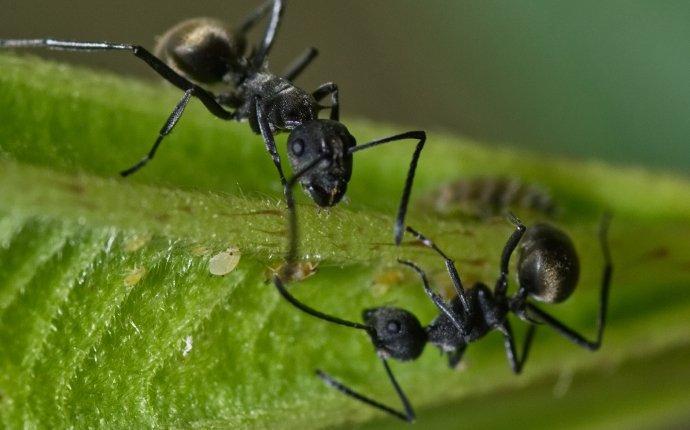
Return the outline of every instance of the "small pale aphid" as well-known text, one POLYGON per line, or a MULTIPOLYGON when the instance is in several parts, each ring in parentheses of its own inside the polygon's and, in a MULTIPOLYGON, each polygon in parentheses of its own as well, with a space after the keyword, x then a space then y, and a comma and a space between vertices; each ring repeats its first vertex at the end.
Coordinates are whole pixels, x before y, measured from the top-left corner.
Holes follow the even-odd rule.
POLYGON ((223 276, 233 271, 237 266, 240 260, 241 254, 238 248, 235 247, 231 247, 217 254, 210 258, 209 263, 209 270, 212 275, 223 276))
POLYGON ((146 245, 152 239, 152 235, 149 233, 139 233, 130 237, 124 242, 123 247, 126 252, 131 253, 138 251, 146 245))
POLYGON ((133 269, 125 275, 123 283, 127 287, 131 287, 137 285, 146 274, 147 270, 142 267, 138 267, 133 269))

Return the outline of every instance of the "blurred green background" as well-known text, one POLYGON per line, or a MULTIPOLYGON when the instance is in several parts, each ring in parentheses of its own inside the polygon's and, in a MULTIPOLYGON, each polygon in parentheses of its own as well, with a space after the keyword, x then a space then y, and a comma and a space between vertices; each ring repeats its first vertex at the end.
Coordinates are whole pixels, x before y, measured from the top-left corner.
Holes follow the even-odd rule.
MULTIPOLYGON (((329 80, 340 84, 345 115, 433 130, 446 130, 485 141, 586 158, 601 158, 620 164, 639 164, 687 173, 689 169, 690 107, 690 2, 684 1, 476 1, 350 0, 346 1, 288 0, 284 24, 271 58, 273 69, 278 71, 307 46, 319 47, 321 56, 298 83, 310 88, 329 80)), ((4 3, 0 20, 0 37, 43 37, 134 42, 153 47, 155 37, 183 18, 209 16, 235 23, 260 2, 252 0, 161 1, 110 1, 96 0, 54 1, 24 0, 4 3)), ((39 52, 43 55, 152 79, 157 77, 132 57, 114 53, 84 54, 39 52)))

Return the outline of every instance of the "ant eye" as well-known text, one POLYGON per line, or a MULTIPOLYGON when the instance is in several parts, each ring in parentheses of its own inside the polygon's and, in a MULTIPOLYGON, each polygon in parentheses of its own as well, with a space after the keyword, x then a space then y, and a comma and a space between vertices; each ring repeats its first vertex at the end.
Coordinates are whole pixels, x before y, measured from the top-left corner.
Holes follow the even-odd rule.
POLYGON ((300 139, 298 139, 291 144, 291 149, 294 155, 299 156, 301 156, 304 150, 304 142, 300 139))
POLYGON ((387 323, 386 328, 389 334, 397 334, 401 331, 401 326, 400 322, 396 320, 392 320, 387 323))

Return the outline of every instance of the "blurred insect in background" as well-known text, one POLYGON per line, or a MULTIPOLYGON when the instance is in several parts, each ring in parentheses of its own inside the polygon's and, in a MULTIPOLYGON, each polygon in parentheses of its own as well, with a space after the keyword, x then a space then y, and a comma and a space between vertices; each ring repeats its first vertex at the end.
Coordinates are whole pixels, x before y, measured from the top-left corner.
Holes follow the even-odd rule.
POLYGON ((317 49, 310 48, 292 63, 280 76, 272 74, 267 68, 267 57, 274 43, 284 9, 282 0, 269 0, 246 17, 234 31, 228 29, 223 22, 206 18, 190 19, 175 26, 162 37, 155 50, 155 55, 139 45, 107 42, 87 42, 47 39, 0 39, 0 48, 42 48, 67 51, 128 51, 146 63, 163 78, 185 93, 166 120, 149 152, 136 164, 120 173, 127 176, 139 170, 153 158, 164 138, 171 133, 192 97, 199 99, 211 114, 223 120, 248 121, 253 131, 262 135, 266 148, 274 162, 283 187, 286 181, 274 138, 276 132, 289 132, 288 155, 292 168, 298 170, 320 155, 327 155, 320 166, 302 177, 300 181, 305 191, 318 206, 327 207, 336 205, 345 194, 352 172, 352 154, 386 143, 409 139, 417 140, 398 210, 395 237, 398 244, 403 234, 402 228, 418 159, 425 142, 425 132, 414 131, 391 136, 360 145, 339 120, 339 91, 336 84, 329 82, 310 92, 296 86, 292 83, 317 56, 317 49), (268 16, 268 24, 258 45, 247 54, 247 34, 259 21, 268 16), (203 86, 220 84, 226 88, 216 95, 203 86), (318 113, 325 109, 330 110, 330 119, 318 119, 318 113), (324 106, 319 103, 330 95, 331 106, 324 106))
POLYGON ((516 178, 484 176, 470 178, 464 178, 445 184, 419 199, 417 206, 440 215, 447 216, 462 215, 477 218, 484 219, 496 216, 505 216, 508 212, 522 209, 553 218, 559 211, 550 193, 544 188, 536 184, 527 183, 516 178))
MULTIPOLYGON (((395 378, 388 363, 389 359, 408 361, 418 359, 427 343, 433 344, 446 355, 449 367, 454 368, 459 364, 469 343, 479 340, 494 329, 502 333, 507 358, 513 372, 520 373, 527 358, 537 324, 546 325, 577 345, 590 350, 597 350, 602 342, 606 319, 612 266, 607 239, 609 216, 603 218, 600 226, 599 238, 605 262, 601 282, 596 340, 589 340, 532 303, 528 298, 547 303, 558 303, 567 299, 575 289, 579 278, 579 260, 572 242, 564 232, 548 224, 538 224, 528 229, 512 214, 508 217, 515 227, 502 252, 499 275, 493 290, 483 283, 478 283, 466 291, 453 261, 429 239, 409 226, 405 230, 433 250, 443 259, 457 294, 449 303, 431 289, 425 272, 414 263, 404 260, 398 262, 415 271, 421 279, 424 290, 439 311, 439 315, 425 328, 411 312, 400 308, 387 306, 365 309, 362 314, 363 324, 342 319, 319 311, 303 303, 288 292, 280 276, 274 276, 273 281, 280 294, 296 308, 314 317, 336 324, 361 330, 367 333, 403 408, 399 410, 359 393, 320 369, 315 372, 325 383, 346 395, 398 418, 410 422, 416 418, 410 402, 395 378), (517 350, 515 338, 508 317, 511 312, 529 324, 520 355, 517 350), (514 295, 508 296, 508 269, 511 255, 518 248, 517 270, 519 286, 514 295)), ((289 205, 290 235, 287 263, 292 264, 297 258, 297 215, 294 205, 289 205)), ((286 191, 291 201, 292 178, 286 191)))

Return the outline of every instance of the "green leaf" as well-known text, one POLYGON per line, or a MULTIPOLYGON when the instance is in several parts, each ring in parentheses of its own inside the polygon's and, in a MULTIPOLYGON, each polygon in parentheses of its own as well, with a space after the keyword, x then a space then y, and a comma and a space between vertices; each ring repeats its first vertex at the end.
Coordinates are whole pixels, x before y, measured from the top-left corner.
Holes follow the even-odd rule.
MULTIPOLYGON (((285 246, 285 225, 276 174, 259 138, 246 125, 216 121, 195 102, 152 164, 131 179, 119 179, 116 174, 144 154, 180 94, 164 85, 152 85, 35 60, 0 55, 0 291, 0 417, 4 427, 322 427, 381 420, 381 414, 326 388, 312 373, 318 367, 394 406, 397 402, 365 335, 305 316, 281 300, 266 276, 279 263, 285 246), (233 246, 241 253, 239 266, 223 277, 210 274, 209 259, 233 246)), ((640 169, 614 167, 593 161, 570 161, 479 145, 433 132, 422 156, 414 196, 418 199, 442 182, 469 175, 508 174, 549 187, 564 212, 557 222, 572 235, 582 258, 582 283, 569 303, 552 307, 554 314, 586 333, 593 331, 602 260, 596 239, 596 225, 605 207, 614 211, 611 239, 615 267, 609 321, 603 349, 593 354, 577 348, 542 328, 523 375, 511 375, 497 334, 469 348, 464 371, 450 372, 434 350, 412 364, 394 364, 394 369, 424 421, 442 428, 444 416, 458 423, 487 423, 486 415, 495 413, 497 422, 529 421, 535 427, 551 427, 559 420, 577 425, 592 410, 588 425, 615 426, 616 420, 657 425, 687 416, 688 394, 677 384, 689 375, 680 357, 690 348, 686 321, 690 306, 690 186, 684 179, 640 169), (573 388, 552 399, 554 377, 572 374, 573 388), (541 414, 558 401, 560 414, 541 414), (493 398, 507 406, 496 412, 493 398), (667 381, 671 390, 648 381, 667 381)), ((352 203, 325 212, 305 201, 300 207, 302 254, 320 263, 316 275, 290 287, 303 301, 344 318, 357 319, 363 308, 392 302, 414 311, 426 323, 435 313, 412 274, 405 273, 403 283, 373 288, 374 279, 397 268, 395 257, 412 259, 426 268, 441 288, 449 286, 441 260, 410 241, 401 248, 392 247, 392 218, 413 147, 402 143, 358 156, 349 196, 352 203)), ((408 221, 432 237, 456 259, 464 282, 495 279, 500 252, 512 228, 506 221, 437 220, 415 204, 408 221)), ((351 131, 361 141, 402 130, 349 120, 351 131)))

